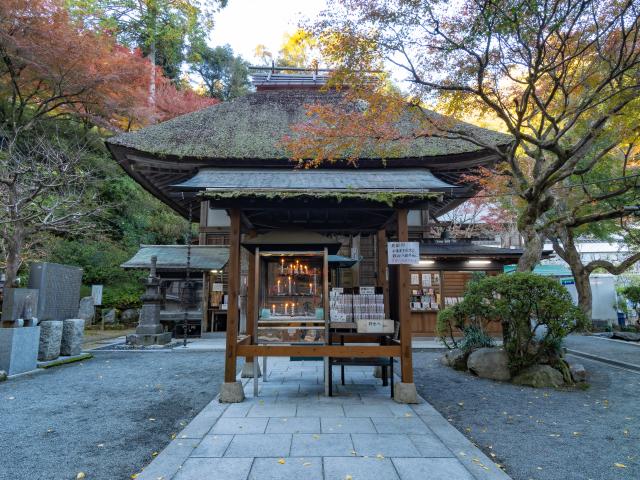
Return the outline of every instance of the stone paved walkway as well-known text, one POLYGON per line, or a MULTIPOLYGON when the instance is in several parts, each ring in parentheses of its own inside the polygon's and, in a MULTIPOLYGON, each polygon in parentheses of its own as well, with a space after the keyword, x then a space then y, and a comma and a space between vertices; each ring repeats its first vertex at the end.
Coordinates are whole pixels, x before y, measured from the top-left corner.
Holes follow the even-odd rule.
MULTIPOLYGON (((427 402, 412 406, 395 403, 389 396, 389 387, 381 387, 381 381, 372 377, 372 368, 346 367, 346 386, 336 385, 335 397, 324 397, 322 362, 269 359, 268 382, 260 381, 259 398, 253 398, 253 380, 245 381, 246 400, 242 403, 226 405, 213 400, 137 478, 143 480, 264 480, 275 479, 329 480, 509 480, 508 476, 452 426, 427 402)), ((335 366, 334 379, 339 383, 339 368, 335 366)))

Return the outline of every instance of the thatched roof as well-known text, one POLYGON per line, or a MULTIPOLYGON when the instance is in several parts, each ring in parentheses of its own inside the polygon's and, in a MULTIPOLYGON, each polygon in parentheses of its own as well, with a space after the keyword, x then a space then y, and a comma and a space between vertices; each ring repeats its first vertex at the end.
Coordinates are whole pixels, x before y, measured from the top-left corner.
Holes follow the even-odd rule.
MULTIPOLYGON (((187 157, 194 159, 287 159, 287 153, 280 143, 284 136, 291 134, 291 126, 309 121, 306 106, 317 102, 336 104, 341 101, 341 94, 333 92, 323 92, 318 90, 291 89, 272 91, 260 91, 198 111, 177 117, 171 120, 133 132, 117 135, 106 142, 157 156, 187 157)), ((389 158, 409 158, 436 157, 476 152, 482 150, 480 146, 464 140, 444 138, 427 137, 398 143, 389 153, 389 158)), ((459 122, 457 128, 489 144, 502 146, 510 142, 510 136, 459 122)), ((374 150, 363 154, 361 158, 377 158, 380 154, 374 150)), ((408 132, 416 126, 404 121, 401 129, 408 132)))

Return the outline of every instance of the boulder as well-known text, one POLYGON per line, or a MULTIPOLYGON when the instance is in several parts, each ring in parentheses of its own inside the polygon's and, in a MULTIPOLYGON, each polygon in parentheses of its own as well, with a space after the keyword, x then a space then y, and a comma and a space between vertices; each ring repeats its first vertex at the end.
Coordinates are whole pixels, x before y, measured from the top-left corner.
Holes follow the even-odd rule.
POLYGON ((95 317, 95 311, 94 300, 92 296, 88 296, 84 297, 80 300, 78 313, 77 318, 83 319, 87 325, 91 325, 95 317))
POLYGON ((621 332, 613 332, 611 338, 620 340, 636 342, 640 342, 640 333, 619 331, 621 332))
POLYGON ((63 322, 50 320, 51 321, 44 321, 40 323, 40 334, 38 354, 38 361, 47 361, 54 360, 60 356, 61 343, 63 330, 63 322))
POLYGON ((503 349, 493 348, 480 348, 469 355, 467 362, 467 367, 471 372, 479 377, 502 381, 506 381, 510 380, 511 376, 508 366, 508 358, 507 354, 503 349))
POLYGON ((60 353, 65 356, 74 356, 79 355, 82 351, 82 342, 84 330, 84 319, 68 319, 63 321, 63 329, 60 353))
POLYGON ((576 364, 569 364, 570 371, 573 381, 577 383, 581 382, 585 382, 587 378, 587 372, 585 368, 582 364, 576 364))
POLYGON ((446 352, 443 356, 441 360, 443 364, 451 367, 457 370, 466 371, 467 367, 467 361, 469 354, 460 349, 453 349, 446 352))
POLYGON ((122 323, 129 324, 137 324, 139 320, 140 313, 138 309, 132 308, 134 309, 127 309, 122 312, 120 317, 122 323))
POLYGON ((533 365, 533 366, 526 368, 513 378, 512 383, 520 385, 525 385, 538 388, 552 387, 556 388, 564 384, 562 373, 548 365, 533 365))
POLYGON ((116 309, 110 309, 106 311, 103 311, 102 316, 103 321, 105 325, 112 325, 117 323, 117 314, 116 309))
POLYGON ((7 373, 4 370, 0 370, 0 382, 6 381, 8 377, 7 373))

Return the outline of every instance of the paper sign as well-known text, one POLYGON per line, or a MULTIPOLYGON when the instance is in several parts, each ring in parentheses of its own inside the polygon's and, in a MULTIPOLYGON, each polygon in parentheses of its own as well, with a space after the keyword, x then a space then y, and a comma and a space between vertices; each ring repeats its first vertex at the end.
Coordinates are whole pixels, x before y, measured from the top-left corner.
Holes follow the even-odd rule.
POLYGON ((388 263, 391 265, 406 264, 410 265, 419 263, 420 259, 419 250, 419 242, 388 242, 388 263))
POLYGON ((413 274, 412 272, 411 277, 411 284, 414 285, 418 285, 419 283, 419 274, 413 274))
POLYGON ((359 293, 362 295, 371 295, 375 294, 375 287, 369 286, 363 286, 359 287, 359 293))
POLYGON ((430 287, 431 285, 431 275, 427 273, 428 274, 422 274, 422 286, 425 287, 430 287))
POLYGON ((211 291, 214 292, 222 292, 223 290, 223 284, 221 283, 213 283, 212 286, 211 291))
POLYGON ((92 285, 91 290, 91 296, 93 297, 94 305, 96 306, 100 306, 102 305, 103 285, 92 285))

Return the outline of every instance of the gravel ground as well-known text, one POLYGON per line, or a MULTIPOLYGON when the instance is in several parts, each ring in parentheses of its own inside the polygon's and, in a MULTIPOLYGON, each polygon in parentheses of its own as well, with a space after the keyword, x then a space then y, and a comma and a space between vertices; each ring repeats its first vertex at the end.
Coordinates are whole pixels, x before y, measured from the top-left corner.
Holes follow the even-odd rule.
POLYGON ((640 397, 640 375, 596 362, 575 357, 569 359, 583 364, 590 374, 590 389, 565 391, 550 389, 536 389, 476 378, 470 374, 455 371, 438 363, 441 353, 433 352, 416 353, 414 355, 415 380, 419 393, 497 463, 501 464, 514 480, 599 480, 640 480, 640 410, 637 402, 640 397))
POLYGON ((50 369, 43 372, 14 379, 0 384, 0 480, 74 480, 78 472, 85 472, 87 480, 114 480, 127 479, 151 461, 153 452, 159 452, 169 443, 172 434, 181 430, 217 393, 223 374, 224 352, 97 352, 93 359, 50 369))
POLYGON ((565 339, 565 346, 570 349, 607 358, 640 366, 640 344, 629 342, 624 342, 593 336, 571 335, 565 339))

